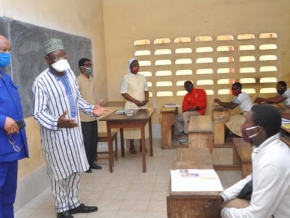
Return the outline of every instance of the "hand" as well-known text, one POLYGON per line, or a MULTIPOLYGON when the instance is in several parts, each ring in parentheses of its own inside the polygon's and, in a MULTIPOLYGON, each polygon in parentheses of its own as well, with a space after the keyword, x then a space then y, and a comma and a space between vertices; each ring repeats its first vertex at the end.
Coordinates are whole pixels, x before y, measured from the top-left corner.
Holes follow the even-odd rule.
POLYGON ((148 103, 148 99, 146 99, 141 102, 142 106, 147 104, 148 103))
POLYGON ((139 107, 143 106, 142 102, 141 102, 137 100, 135 100, 134 103, 139 107))
POLYGON ((214 101, 215 102, 219 104, 220 106, 221 102, 218 98, 215 98, 214 101))
POLYGON ((67 109, 59 118, 57 124, 58 127, 65 128, 73 128, 78 127, 78 123, 75 122, 75 119, 68 119, 64 117, 67 115, 67 109))
POLYGON ((259 103, 263 101, 264 101, 264 99, 260 97, 257 97, 254 101, 254 103, 259 103))
POLYGON ((109 109, 105 109, 102 107, 101 106, 101 105, 103 101, 103 99, 102 99, 94 106, 93 113, 95 116, 105 115, 104 111, 105 112, 110 111, 109 109))
POLYGON ((4 128, 5 132, 9 135, 13 134, 14 133, 19 133, 19 129, 17 124, 16 124, 15 120, 9 117, 6 117, 4 128))
POLYGON ((224 203, 224 199, 220 196, 219 200, 219 204, 220 206, 224 203))

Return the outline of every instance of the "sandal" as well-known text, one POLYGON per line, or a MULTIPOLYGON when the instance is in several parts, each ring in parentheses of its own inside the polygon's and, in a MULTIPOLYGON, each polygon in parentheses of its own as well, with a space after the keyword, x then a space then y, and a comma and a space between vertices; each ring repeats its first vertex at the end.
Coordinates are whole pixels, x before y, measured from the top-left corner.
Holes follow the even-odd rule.
POLYGON ((130 145, 129 150, 131 154, 137 154, 137 152, 134 146, 135 145, 130 145))

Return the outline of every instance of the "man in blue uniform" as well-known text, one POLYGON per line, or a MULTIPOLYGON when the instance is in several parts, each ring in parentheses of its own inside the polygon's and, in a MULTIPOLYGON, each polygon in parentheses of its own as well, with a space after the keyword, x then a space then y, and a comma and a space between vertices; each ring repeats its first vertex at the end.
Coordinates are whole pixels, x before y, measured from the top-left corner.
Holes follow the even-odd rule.
MULTIPOLYGON (((25 127, 18 89, 18 86, 14 84, 9 75, 4 72, 5 71, 0 70, 0 218, 13 218, 14 216, 13 205, 15 201, 17 182, 17 176, 18 160, 28 157, 28 150, 25 130, 24 127, 25 127)), ((8 40, 4 37, 0 35, 0 68, 4 68, 9 65, 11 57, 10 52, 10 46, 8 40)))

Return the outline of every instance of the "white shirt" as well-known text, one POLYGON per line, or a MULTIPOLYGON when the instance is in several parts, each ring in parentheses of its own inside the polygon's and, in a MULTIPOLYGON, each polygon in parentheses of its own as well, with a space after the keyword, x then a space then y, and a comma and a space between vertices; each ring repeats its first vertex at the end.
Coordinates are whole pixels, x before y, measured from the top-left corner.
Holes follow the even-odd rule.
POLYGON ((253 104, 248 94, 244 92, 241 92, 237 97, 236 95, 232 101, 234 103, 238 104, 239 107, 242 112, 246 112, 250 111, 252 106, 253 106, 253 104))
POLYGON ((290 88, 286 88, 288 89, 281 95, 286 98, 284 101, 285 105, 288 107, 290 107, 290 88))
POLYGON ((61 180, 66 178, 73 173, 87 170, 89 166, 85 151, 79 113, 79 109, 89 115, 93 116, 92 113, 94 105, 89 104, 81 97, 74 73, 70 70, 66 71, 68 79, 68 83, 71 89, 73 101, 76 108, 76 117, 73 117, 80 126, 73 128, 61 128, 57 127, 57 122, 60 116, 67 110, 66 118, 72 118, 70 105, 65 90, 65 88, 60 78, 51 73, 47 68, 35 80, 32 89, 34 97, 34 106, 33 115, 35 120, 40 124, 42 148, 47 161, 48 172, 50 176, 54 176, 55 180, 61 180))
POLYGON ((270 218, 272 215, 276 218, 290 218, 290 160, 290 148, 280 140, 279 133, 265 140, 259 147, 254 147, 252 154, 252 161, 253 173, 244 179, 224 191, 221 195, 225 201, 227 201, 236 198, 239 193, 246 183, 253 177, 253 191, 250 206, 241 209, 233 208, 223 208, 222 213, 222 218, 270 218))

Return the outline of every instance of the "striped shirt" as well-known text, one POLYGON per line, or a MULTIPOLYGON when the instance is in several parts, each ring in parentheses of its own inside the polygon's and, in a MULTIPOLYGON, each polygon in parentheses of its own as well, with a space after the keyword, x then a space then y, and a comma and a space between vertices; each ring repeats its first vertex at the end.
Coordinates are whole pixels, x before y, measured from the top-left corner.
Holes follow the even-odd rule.
POLYGON ((81 172, 87 170, 89 166, 86 156, 80 122, 79 109, 88 115, 93 116, 92 113, 94 105, 89 104, 81 97, 74 73, 70 70, 66 70, 66 75, 71 91, 73 102, 76 108, 76 114, 71 114, 75 111, 67 95, 67 91, 61 78, 53 74, 46 68, 35 80, 32 89, 34 97, 34 104, 33 115, 35 120, 40 124, 42 148, 47 161, 48 171, 49 175, 54 177, 57 180, 61 180, 66 178, 74 172, 81 172), (66 110, 67 112, 66 118, 71 119, 75 119, 79 126, 74 128, 61 128, 57 127, 57 122, 59 118, 66 110))

